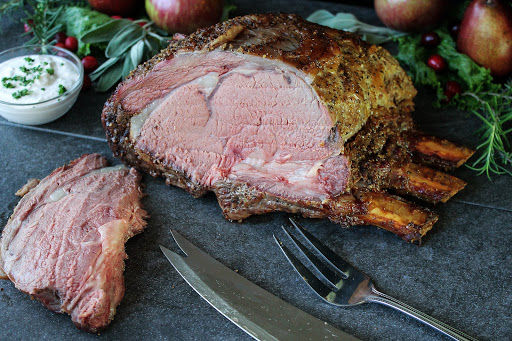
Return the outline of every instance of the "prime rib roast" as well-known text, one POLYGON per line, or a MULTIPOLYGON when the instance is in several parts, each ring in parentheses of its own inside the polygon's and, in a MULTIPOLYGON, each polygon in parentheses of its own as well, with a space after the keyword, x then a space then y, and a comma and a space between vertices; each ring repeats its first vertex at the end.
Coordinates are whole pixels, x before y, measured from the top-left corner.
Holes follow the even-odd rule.
POLYGON ((128 239, 144 229, 146 213, 141 207, 140 200, 142 194, 140 186, 140 175, 135 169, 122 166, 107 167, 107 159, 97 154, 85 155, 65 166, 58 168, 41 181, 30 181, 18 194, 23 196, 4 229, 0 243, 0 267, 3 271, 2 276, 11 280, 18 289, 38 299, 50 310, 69 314, 77 327, 92 332, 100 331, 113 319, 116 309, 124 294, 124 261, 126 257, 124 246, 128 239))
POLYGON ((239 17, 199 31, 177 42, 134 70, 116 89, 104 106, 102 120, 111 149, 125 163, 154 176, 163 176, 168 184, 180 187, 197 197, 213 190, 227 220, 241 220, 251 215, 275 211, 284 211, 314 218, 327 218, 344 226, 370 224, 392 231, 407 241, 418 242, 438 219, 434 212, 397 195, 407 195, 434 203, 446 201, 465 186, 465 182, 444 172, 460 166, 471 156, 472 151, 441 139, 421 134, 411 119, 416 91, 410 79, 390 53, 381 47, 366 43, 357 35, 310 23, 295 15, 281 14, 264 14, 239 17))

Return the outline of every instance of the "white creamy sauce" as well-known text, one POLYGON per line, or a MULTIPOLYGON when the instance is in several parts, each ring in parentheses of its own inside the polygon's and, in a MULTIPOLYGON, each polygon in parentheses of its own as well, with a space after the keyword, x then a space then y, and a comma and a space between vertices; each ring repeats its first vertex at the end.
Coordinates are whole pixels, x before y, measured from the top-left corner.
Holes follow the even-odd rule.
POLYGON ((0 100, 4 102, 19 104, 30 104, 45 101, 56 97, 71 90, 78 80, 79 74, 78 68, 70 61, 62 57, 51 55, 29 55, 10 59, 0 64, 0 100))

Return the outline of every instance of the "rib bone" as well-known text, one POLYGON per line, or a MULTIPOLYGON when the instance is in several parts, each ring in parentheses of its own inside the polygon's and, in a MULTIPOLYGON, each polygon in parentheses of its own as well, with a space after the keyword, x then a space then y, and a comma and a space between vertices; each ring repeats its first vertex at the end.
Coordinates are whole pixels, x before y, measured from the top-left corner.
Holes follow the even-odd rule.
POLYGON ((409 194, 429 202, 435 203, 442 202, 444 203, 459 191, 465 187, 466 183, 458 178, 443 172, 427 167, 410 163, 399 167, 393 167, 390 172, 389 183, 390 187, 401 193, 409 194))
POLYGON ((422 164, 429 165, 446 170, 450 170, 459 167, 469 159, 473 155, 474 151, 466 147, 458 145, 446 140, 430 136, 420 135, 419 136, 411 137, 409 141, 409 145, 410 151, 414 153, 415 158, 422 164))
POLYGON ((434 223, 438 220, 438 216, 429 210, 407 201, 397 196, 391 195, 385 192, 360 191, 355 194, 354 199, 358 208, 354 209, 355 205, 347 205, 347 199, 346 197, 340 202, 333 201, 330 220, 339 223, 344 221, 338 217, 352 216, 350 224, 367 224, 376 226, 389 231, 401 237, 408 242, 419 242, 421 238, 431 229, 434 223), (348 212, 347 209, 352 209, 352 212, 348 212))

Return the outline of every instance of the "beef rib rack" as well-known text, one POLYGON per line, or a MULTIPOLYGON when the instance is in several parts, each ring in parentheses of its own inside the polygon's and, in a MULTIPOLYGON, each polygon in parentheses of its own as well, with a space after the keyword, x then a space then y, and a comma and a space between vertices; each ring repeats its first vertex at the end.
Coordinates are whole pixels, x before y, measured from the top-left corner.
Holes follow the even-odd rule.
POLYGON ((412 195, 431 202, 444 202, 465 186, 464 182, 443 172, 461 165, 472 155, 472 151, 447 141, 424 135, 415 128, 410 115, 416 91, 410 79, 394 58, 382 47, 369 44, 356 35, 311 23, 295 15, 281 14, 264 14, 238 17, 199 31, 175 43, 135 70, 120 84, 104 106, 102 120, 111 150, 126 163, 155 176, 163 176, 168 184, 180 187, 197 197, 213 190, 227 220, 241 220, 251 215, 275 211, 298 213, 306 217, 327 218, 344 226, 370 224, 389 230, 410 242, 419 241, 438 219, 433 212, 403 199, 396 194, 412 195))

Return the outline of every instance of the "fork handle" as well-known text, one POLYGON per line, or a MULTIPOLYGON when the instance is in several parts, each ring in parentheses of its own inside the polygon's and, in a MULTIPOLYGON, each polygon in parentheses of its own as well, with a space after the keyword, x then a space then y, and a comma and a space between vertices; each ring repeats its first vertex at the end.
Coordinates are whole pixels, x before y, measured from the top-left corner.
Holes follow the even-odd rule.
POLYGON ((430 326, 455 340, 464 341, 478 341, 478 340, 446 324, 414 308, 390 296, 376 290, 372 284, 371 289, 373 294, 366 297, 367 301, 383 304, 393 308, 402 312, 430 326))

